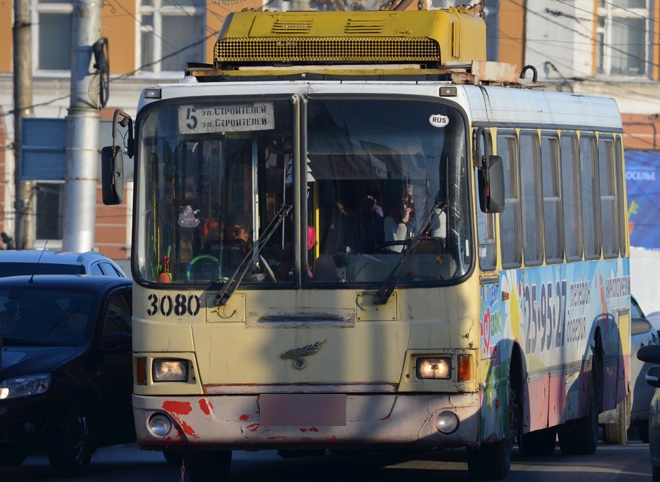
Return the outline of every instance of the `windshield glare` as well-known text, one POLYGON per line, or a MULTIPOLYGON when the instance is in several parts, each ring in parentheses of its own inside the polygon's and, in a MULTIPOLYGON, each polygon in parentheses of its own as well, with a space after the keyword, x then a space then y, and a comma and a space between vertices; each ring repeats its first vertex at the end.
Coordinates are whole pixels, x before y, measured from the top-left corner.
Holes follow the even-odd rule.
POLYGON ((139 119, 138 194, 137 271, 145 281, 165 283, 223 283, 235 273, 242 261, 249 264, 241 285, 257 283, 302 284, 367 283, 375 286, 388 279, 403 253, 415 246, 400 283, 439 282, 463 276, 471 264, 466 124, 457 109, 435 102, 370 99, 313 99, 295 105, 289 101, 268 101, 172 105, 151 109, 139 119), (303 128, 301 137, 293 136, 299 115, 303 128), (294 207, 281 215, 283 205, 294 207))
POLYGON ((42 345, 72 346, 84 343, 89 339, 95 318, 91 314, 93 294, 76 291, 28 290, 21 288, 0 290, 0 332, 5 346, 42 345))

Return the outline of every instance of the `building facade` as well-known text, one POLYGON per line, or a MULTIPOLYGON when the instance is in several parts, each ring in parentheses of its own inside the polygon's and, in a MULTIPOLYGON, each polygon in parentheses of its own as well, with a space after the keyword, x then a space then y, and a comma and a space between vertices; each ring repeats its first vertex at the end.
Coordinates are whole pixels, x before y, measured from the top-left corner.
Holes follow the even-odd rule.
MULTIPOLYGON (((548 89, 614 97, 624 115, 627 154, 653 170, 660 152, 658 135, 660 104, 656 94, 660 77, 660 0, 486 0, 489 59, 517 64, 520 70, 529 65, 526 76, 536 75, 538 82, 546 84, 548 89)), ((246 8, 276 10, 377 9, 382 4, 371 0, 206 0, 105 0, 102 7, 101 35, 109 40, 110 96, 106 107, 100 113, 102 119, 110 119, 117 107, 134 116, 139 94, 143 88, 166 82, 178 82, 187 61, 210 62, 214 42, 228 13, 246 8)), ((32 76, 33 117, 65 119, 69 107, 70 83, 72 3, 55 0, 14 0, 29 1, 32 43, 32 76)), ((15 217, 14 194, 13 83, 12 48, 0 52, 0 229, 11 237, 14 229, 15 217)), ((36 181, 31 198, 34 247, 61 247, 64 182, 36 181)), ((95 249, 118 260, 130 258, 131 187, 129 182, 125 204, 110 207, 102 205, 99 187, 96 216, 95 249)), ((14 2, 0 0, 0 43, 11 47, 14 2)), ((634 224, 633 243, 646 243, 645 248, 660 250, 660 237, 636 241, 634 234, 643 225, 630 213, 634 224)), ((423 7, 444 8, 466 3, 452 0, 427 0, 423 7)), ((419 2, 410 2, 409 9, 418 8, 419 2)))

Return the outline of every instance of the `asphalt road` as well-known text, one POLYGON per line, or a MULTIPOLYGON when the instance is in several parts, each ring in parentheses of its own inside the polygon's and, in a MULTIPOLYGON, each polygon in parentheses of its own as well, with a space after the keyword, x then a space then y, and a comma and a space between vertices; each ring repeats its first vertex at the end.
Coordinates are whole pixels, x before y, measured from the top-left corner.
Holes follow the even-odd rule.
MULTIPOLYGON (((273 451, 234 453, 230 478, 232 482, 251 482, 263 480, 270 482, 289 482, 301 480, 311 482, 364 482, 375 480, 382 482, 434 481, 453 482, 469 480, 464 450, 412 454, 398 459, 371 454, 360 456, 339 457, 329 454, 293 459, 283 459, 273 451)), ((651 470, 648 445, 634 440, 623 446, 599 445, 595 456, 561 456, 558 448, 552 457, 521 458, 515 450, 509 481, 560 482, 651 482, 651 470)), ((94 455, 89 475, 72 481, 175 482, 183 481, 181 467, 168 464, 159 452, 139 451, 134 444, 101 449, 94 455)), ((23 466, 16 468, 0 468, 0 481, 41 482, 61 480, 50 476, 47 457, 30 457, 23 466)))

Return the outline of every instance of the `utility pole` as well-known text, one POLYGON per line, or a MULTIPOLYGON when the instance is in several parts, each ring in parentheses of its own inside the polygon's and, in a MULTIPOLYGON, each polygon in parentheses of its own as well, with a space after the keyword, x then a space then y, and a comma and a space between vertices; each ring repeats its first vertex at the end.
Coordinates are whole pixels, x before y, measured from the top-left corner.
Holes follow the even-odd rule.
POLYGON ((14 119, 14 184, 15 188, 14 201, 15 221, 14 228, 14 237, 16 249, 28 249, 33 247, 34 236, 32 232, 34 207, 32 203, 33 181, 21 181, 22 149, 22 118, 32 116, 32 67, 31 44, 31 29, 28 0, 15 0, 14 9, 13 48, 13 57, 14 119))
POLYGON ((93 249, 95 241, 96 200, 98 173, 98 153, 99 107, 99 74, 93 67, 94 59, 93 45, 100 39, 100 19, 103 0, 74 0, 73 9, 71 71, 71 99, 67 119, 66 169, 65 182, 65 208, 63 242, 63 251, 88 251, 93 249))

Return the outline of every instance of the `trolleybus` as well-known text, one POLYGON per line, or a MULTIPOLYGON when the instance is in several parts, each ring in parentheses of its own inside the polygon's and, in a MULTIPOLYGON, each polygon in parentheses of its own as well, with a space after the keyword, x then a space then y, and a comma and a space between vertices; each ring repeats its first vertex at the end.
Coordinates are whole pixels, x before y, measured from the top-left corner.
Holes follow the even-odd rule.
POLYGON ((464 8, 432 11, 244 12, 229 14, 215 46, 213 65, 189 64, 181 82, 144 89, 135 121, 120 110, 115 114, 113 145, 103 149, 104 202, 112 205, 123 200, 122 152, 134 158, 132 272, 134 280, 134 412, 138 443, 142 449, 182 452, 190 480, 220 480, 229 473, 232 450, 360 450, 466 448, 469 472, 475 478, 506 479, 515 443, 523 454, 553 454, 557 440, 563 454, 587 454, 596 451, 599 413, 626 402, 630 345, 630 288, 621 117, 613 99, 547 91, 515 66, 485 61, 485 21, 464 8))

